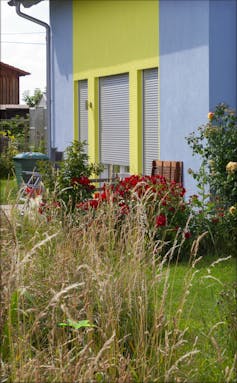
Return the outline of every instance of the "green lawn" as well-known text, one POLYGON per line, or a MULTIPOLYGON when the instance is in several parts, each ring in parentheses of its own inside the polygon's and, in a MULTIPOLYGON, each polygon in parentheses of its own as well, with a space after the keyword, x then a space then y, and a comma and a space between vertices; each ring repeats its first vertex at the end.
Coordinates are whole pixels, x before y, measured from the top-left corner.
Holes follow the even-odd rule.
MULTIPOLYGON (((196 267, 197 272, 192 281, 180 321, 180 327, 184 329, 188 328, 187 335, 187 351, 197 338, 197 347, 200 351, 195 360, 197 371, 197 381, 214 382, 219 382, 220 372, 225 370, 229 365, 235 351, 237 343, 236 290, 236 274, 237 276, 236 258, 232 258, 222 261, 211 266, 215 261, 220 260, 220 258, 209 256, 205 256, 196 267)), ((180 264, 176 267, 171 267, 171 279, 174 283, 171 287, 167 307, 167 311, 171 318, 176 313, 185 292, 185 285, 184 281, 188 270, 188 266, 184 264, 180 264)))
POLYGON ((18 189, 16 180, 15 178, 12 178, 8 179, 1 179, 0 182, 1 191, 0 194, 0 204, 8 204, 13 203, 16 201, 18 189))

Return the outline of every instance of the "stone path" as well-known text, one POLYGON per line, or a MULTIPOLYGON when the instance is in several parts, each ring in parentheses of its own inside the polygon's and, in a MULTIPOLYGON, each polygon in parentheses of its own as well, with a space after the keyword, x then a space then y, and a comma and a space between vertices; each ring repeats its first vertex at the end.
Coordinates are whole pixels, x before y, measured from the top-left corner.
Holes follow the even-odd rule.
POLYGON ((19 204, 15 205, 0 205, 0 209, 3 214, 4 214, 9 218, 10 218, 12 213, 13 213, 15 209, 17 209, 22 213, 24 208, 24 204, 19 204))

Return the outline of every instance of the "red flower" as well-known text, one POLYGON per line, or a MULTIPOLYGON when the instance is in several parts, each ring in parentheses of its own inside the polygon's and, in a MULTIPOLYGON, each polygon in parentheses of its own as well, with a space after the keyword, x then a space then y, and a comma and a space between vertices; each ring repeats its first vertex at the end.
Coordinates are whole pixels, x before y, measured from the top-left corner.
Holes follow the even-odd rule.
POLYGON ((185 233, 184 231, 184 236, 187 240, 188 239, 191 237, 191 232, 190 231, 186 231, 185 233))
POLYGON ((93 185, 88 185, 88 189, 91 191, 93 191, 95 188, 95 186, 93 185))
POLYGON ((125 203, 121 203, 119 204, 120 208, 120 214, 123 215, 127 215, 129 212, 129 208, 125 203))
POLYGON ((79 184, 84 185, 88 185, 90 184, 90 180, 87 178, 89 177, 83 176, 79 177, 73 177, 71 180, 71 185, 75 185, 79 184))
POLYGON ((109 201, 110 197, 110 193, 109 190, 107 190, 103 191, 100 195, 100 199, 103 201, 109 201))
POLYGON ((42 191, 42 188, 36 188, 27 186, 25 189, 25 193, 29 195, 29 197, 34 197, 40 195, 41 195, 42 191))
POLYGON ((170 206, 168 210, 172 212, 176 211, 175 210, 175 209, 172 205, 171 208, 170 206))
POLYGON ((99 201, 95 199, 91 199, 93 200, 88 201, 90 206, 91 206, 91 207, 96 209, 98 207, 99 203, 99 201))
POLYGON ((78 203, 76 204, 76 208, 81 209, 79 208, 86 210, 88 209, 87 203, 83 202, 78 203))
POLYGON ((75 185, 79 184, 79 178, 77 177, 73 177, 71 180, 71 185, 75 185))
POLYGON ((52 204, 52 206, 56 208, 60 208, 61 207, 61 203, 58 201, 53 201, 52 204))
POLYGON ((156 227, 163 226, 165 226, 167 222, 166 216, 164 214, 160 214, 160 215, 156 217, 156 227))
POLYGON ((33 188, 29 187, 26 187, 25 189, 25 193, 31 195, 33 194, 33 188))
POLYGON ((76 208, 84 210, 88 210, 90 207, 94 209, 96 209, 97 208, 99 204, 99 200, 97 199, 92 199, 90 200, 76 204, 76 208))
POLYGON ((212 219, 212 223, 218 223, 219 222, 219 218, 217 217, 213 217, 212 219))

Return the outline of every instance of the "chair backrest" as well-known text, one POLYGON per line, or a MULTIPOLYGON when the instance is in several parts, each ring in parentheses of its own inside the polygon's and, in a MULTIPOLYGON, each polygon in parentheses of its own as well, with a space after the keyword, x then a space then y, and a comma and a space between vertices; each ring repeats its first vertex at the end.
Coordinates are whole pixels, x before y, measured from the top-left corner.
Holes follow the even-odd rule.
POLYGON ((152 163, 152 170, 151 175, 159 175, 163 176, 169 181, 174 181, 180 183, 184 182, 183 181, 183 162, 181 161, 169 161, 153 160, 152 163))

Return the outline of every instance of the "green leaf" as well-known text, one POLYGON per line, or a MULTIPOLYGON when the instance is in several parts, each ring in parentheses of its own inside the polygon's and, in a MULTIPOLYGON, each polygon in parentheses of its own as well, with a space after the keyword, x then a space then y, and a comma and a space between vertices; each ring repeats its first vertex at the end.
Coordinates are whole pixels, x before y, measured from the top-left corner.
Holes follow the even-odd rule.
POLYGON ((76 322, 69 319, 67 319, 67 323, 62 322, 57 324, 61 327, 71 327, 75 329, 77 329, 89 327, 94 327, 96 326, 92 324, 88 321, 90 320, 83 320, 76 322))
POLYGON ((65 323, 61 322, 63 323, 58 323, 58 326, 63 327, 67 327, 68 325, 69 324, 65 323))

